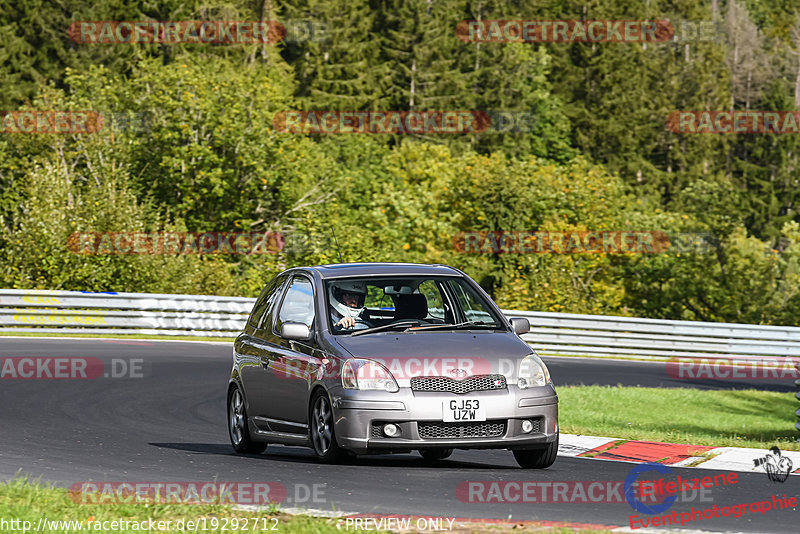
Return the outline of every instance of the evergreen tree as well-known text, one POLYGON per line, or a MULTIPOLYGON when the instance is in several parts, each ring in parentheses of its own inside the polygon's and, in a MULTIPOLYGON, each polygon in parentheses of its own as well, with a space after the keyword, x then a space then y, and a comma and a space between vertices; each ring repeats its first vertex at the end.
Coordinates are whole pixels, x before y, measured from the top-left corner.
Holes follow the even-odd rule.
POLYGON ((384 108, 388 103, 379 90, 380 84, 378 70, 379 41, 375 31, 375 13, 370 7, 368 0, 304 0, 300 2, 282 2, 279 9, 283 22, 307 29, 304 33, 285 43, 282 54, 286 61, 294 66, 297 82, 297 95, 305 109, 356 111, 384 108))

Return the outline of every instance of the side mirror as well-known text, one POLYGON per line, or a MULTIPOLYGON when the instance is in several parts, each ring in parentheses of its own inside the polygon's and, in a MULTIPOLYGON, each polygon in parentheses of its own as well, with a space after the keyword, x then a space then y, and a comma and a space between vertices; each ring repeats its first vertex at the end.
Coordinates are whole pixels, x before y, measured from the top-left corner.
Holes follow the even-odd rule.
POLYGON ((302 323, 296 322, 286 322, 281 325, 280 334, 282 338, 291 340, 302 341, 309 341, 312 337, 311 332, 308 326, 302 323))
POLYGON ((515 317, 510 319, 511 324, 513 329, 515 333, 519 335, 527 333, 530 331, 530 324, 528 319, 526 318, 515 317))

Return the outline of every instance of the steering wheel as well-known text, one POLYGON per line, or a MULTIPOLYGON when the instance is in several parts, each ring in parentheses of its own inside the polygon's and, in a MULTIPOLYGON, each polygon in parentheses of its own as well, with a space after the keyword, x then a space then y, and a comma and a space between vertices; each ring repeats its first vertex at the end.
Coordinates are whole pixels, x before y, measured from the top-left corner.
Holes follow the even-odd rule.
POLYGON ((367 307, 363 307, 361 311, 353 318, 355 320, 355 324, 362 324, 368 327, 372 327, 372 323, 370 319, 366 318, 365 315, 368 315, 368 311, 367 307))

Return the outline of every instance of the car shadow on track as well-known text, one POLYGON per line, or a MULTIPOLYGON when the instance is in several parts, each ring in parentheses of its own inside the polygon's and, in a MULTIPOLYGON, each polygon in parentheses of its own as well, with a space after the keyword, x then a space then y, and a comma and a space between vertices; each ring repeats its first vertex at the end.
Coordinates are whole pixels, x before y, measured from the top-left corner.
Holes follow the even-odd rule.
MULTIPOLYGON (((214 454, 230 456, 231 455, 236 455, 229 444, 209 443, 154 443, 152 442, 147 445, 149 445, 157 447, 204 454, 214 454)), ((249 456, 259 456, 257 455, 246 455, 249 456)))
MULTIPOLYGON (((476 462, 448 459, 436 461, 427 461, 415 453, 401 453, 397 454, 364 455, 346 458, 342 465, 365 466, 373 467, 461 469, 493 469, 517 469, 516 465, 485 462, 476 462)), ((228 456, 238 456, 269 461, 322 465, 316 459, 310 449, 300 448, 270 446, 264 454, 238 454, 234 452, 229 444, 207 443, 150 443, 151 446, 195 453, 228 456)))

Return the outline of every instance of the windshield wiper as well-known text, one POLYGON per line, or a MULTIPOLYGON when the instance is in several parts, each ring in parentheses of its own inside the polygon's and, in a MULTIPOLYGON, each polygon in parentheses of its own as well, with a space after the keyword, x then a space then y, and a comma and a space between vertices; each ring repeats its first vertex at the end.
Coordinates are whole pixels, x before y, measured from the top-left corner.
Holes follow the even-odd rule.
POLYGON ((396 328, 407 328, 414 325, 420 322, 417 320, 405 320, 407 321, 398 322, 355 331, 349 335, 351 336, 355 336, 378 332, 389 330, 396 328))
POLYGON ((477 327, 480 328, 497 329, 502 328, 495 323, 486 323, 482 321, 467 321, 462 323, 452 324, 428 325, 413 327, 409 327, 406 331, 413 330, 417 331, 424 330, 459 329, 464 328, 473 328, 477 327))

